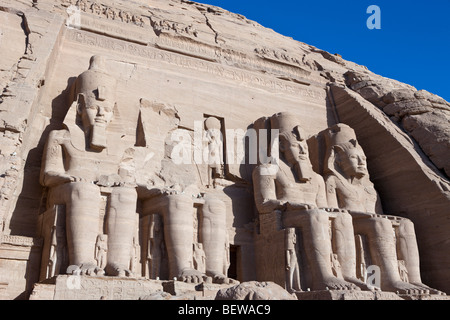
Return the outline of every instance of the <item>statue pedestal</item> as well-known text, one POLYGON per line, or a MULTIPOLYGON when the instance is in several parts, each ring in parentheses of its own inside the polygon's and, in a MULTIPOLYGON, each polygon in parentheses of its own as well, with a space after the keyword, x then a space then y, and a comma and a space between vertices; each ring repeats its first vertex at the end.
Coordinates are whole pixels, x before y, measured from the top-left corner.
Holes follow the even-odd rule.
POLYGON ((296 293, 298 300, 450 300, 450 296, 431 294, 421 294, 417 295, 403 294, 397 294, 393 292, 373 292, 367 291, 345 290, 325 290, 321 291, 312 291, 298 292, 296 293))
POLYGON ((162 281, 131 278, 109 277, 99 277, 68 275, 59 275, 50 279, 37 283, 34 288, 30 296, 30 300, 137 300, 141 297, 163 290, 162 281))
POLYGON ((377 292, 350 290, 324 290, 320 291, 312 291, 298 292, 296 293, 298 300, 401 300, 403 299, 396 294, 391 292, 377 292))
POLYGON ((183 296, 189 299, 189 298, 199 300, 214 300, 218 291, 222 289, 228 288, 237 285, 235 284, 219 284, 207 283, 203 282, 199 284, 191 283, 187 283, 179 281, 164 281, 163 284, 164 291, 174 296, 183 296))
POLYGON ((203 283, 197 284, 193 284, 176 281, 153 280, 134 278, 79 276, 59 275, 36 284, 30 296, 30 300, 137 300, 141 299, 152 300, 169 300, 173 299, 194 300, 214 300, 218 290, 229 287, 234 285, 224 285, 203 283))
POLYGON ((415 295, 407 294, 399 294, 400 297, 405 300, 450 300, 450 296, 445 295, 431 294, 419 294, 415 295))

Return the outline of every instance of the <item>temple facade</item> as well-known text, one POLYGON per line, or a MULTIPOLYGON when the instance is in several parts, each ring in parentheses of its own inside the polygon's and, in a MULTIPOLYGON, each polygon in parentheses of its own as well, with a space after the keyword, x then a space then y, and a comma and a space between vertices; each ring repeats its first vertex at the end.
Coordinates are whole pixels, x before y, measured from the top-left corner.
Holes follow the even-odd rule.
POLYGON ((275 290, 278 299, 446 299, 450 289, 450 136, 448 130, 450 104, 438 96, 397 81, 374 74, 365 67, 277 33, 243 17, 214 6, 181 0, 135 1, 131 2, 74 0, 16 2, 5 0, 1 6, 0 70, 0 299, 151 299, 161 295, 200 299, 220 299, 267 298, 263 290, 275 290))

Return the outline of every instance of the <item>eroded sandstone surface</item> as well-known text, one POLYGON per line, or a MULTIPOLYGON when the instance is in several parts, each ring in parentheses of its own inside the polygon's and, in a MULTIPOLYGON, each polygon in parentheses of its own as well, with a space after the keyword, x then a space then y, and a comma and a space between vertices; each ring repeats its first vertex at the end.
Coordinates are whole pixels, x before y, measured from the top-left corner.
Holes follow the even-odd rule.
MULTIPOLYGON (((373 248, 385 237, 395 237, 387 255, 396 262, 394 286, 383 272, 381 288, 405 298, 426 298, 450 293, 450 125, 450 103, 436 95, 378 75, 357 63, 279 34, 243 17, 214 6, 183 0, 126 1, 58 0, 21 1, 3 0, 0 6, 0 265, 0 297, 5 299, 24 298, 52 298, 74 293, 60 289, 69 274, 83 276, 81 284, 99 281, 105 293, 86 291, 86 296, 128 298, 127 294, 113 296, 107 293, 119 286, 153 288, 158 296, 165 281, 186 282, 191 291, 200 283, 210 284, 209 297, 218 290, 253 281, 273 282, 292 293, 337 290, 369 290, 363 285, 366 268, 375 264, 373 248), (279 207, 267 207, 255 191, 255 172, 261 173, 261 157, 252 162, 252 147, 262 141, 254 137, 263 129, 281 129, 291 133, 290 143, 309 144, 309 164, 292 174, 292 184, 314 182, 327 191, 325 154, 332 152, 326 146, 324 133, 339 124, 348 126, 354 131, 354 145, 363 151, 370 182, 354 190, 376 190, 380 211, 368 206, 363 213, 377 216, 387 231, 374 238, 365 238, 366 229, 347 242, 355 254, 345 259, 336 227, 351 233, 358 224, 351 205, 303 200, 302 206, 291 199, 279 207), (287 220, 285 213, 299 210, 310 217, 321 212, 329 218, 322 221, 329 229, 328 242, 321 247, 327 258, 307 255, 319 235, 306 228, 303 220, 287 220), (315 270, 320 267, 331 275, 327 281, 317 281, 315 270), (289 119, 275 126, 274 115, 287 112, 289 119), (88 122, 91 108, 107 117, 88 122), (242 150, 239 143, 247 132, 249 144, 242 150), (407 255, 404 247, 416 243, 407 255), (117 278, 136 279, 122 283, 117 278), (93 76, 81 76, 91 69, 93 76)), ((280 200, 263 184, 262 200, 280 200)), ((282 158, 282 172, 290 173, 289 161, 282 158)), ((134 298, 154 296, 151 288, 134 298)), ((298 200, 312 189, 300 188, 298 200)), ((348 294, 356 299, 364 295, 348 294)))

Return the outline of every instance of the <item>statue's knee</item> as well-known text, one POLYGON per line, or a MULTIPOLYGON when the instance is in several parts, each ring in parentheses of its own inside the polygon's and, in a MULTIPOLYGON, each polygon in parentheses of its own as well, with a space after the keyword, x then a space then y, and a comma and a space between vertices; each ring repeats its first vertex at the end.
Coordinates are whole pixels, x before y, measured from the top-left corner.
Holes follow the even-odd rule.
POLYGON ((370 219, 373 229, 376 234, 384 234, 386 235, 390 233, 393 233, 393 230, 391 221, 385 218, 377 217, 375 217, 370 219))
POLYGON ((311 210, 307 210, 304 212, 306 212, 308 217, 312 223, 328 224, 329 218, 328 214, 326 211, 315 209, 311 210))
POLYGON ((203 206, 204 207, 204 211, 207 211, 213 213, 222 214, 226 212, 226 207, 225 202, 215 197, 211 196, 205 196, 205 202, 203 206))
POLYGON ((307 226, 318 225, 323 225, 328 224, 329 218, 328 213, 322 210, 316 209, 310 209, 308 210, 301 210, 285 211, 282 216, 283 224, 285 228, 293 228, 307 226))
POLYGON ((156 214, 166 215, 166 213, 176 212, 184 209, 193 207, 193 202, 192 197, 188 196, 184 194, 176 193, 178 194, 164 194, 145 199, 142 202, 143 215, 156 214))
POLYGON ((348 212, 344 211, 342 212, 340 212, 334 220, 335 225, 346 227, 349 227, 353 225, 353 219, 351 215, 348 212))
POLYGON ((137 199, 137 193, 135 188, 113 188, 113 190, 111 194, 111 200, 117 203, 126 204, 132 204, 136 203, 137 199))
POLYGON ((80 201, 91 201, 94 199, 99 199, 96 197, 100 196, 100 191, 98 187, 96 185, 88 183, 80 183, 76 182, 78 183, 71 183, 66 186, 68 186, 68 190, 66 191, 70 193, 70 198, 71 202, 80 201))
POLYGON ((410 220, 405 218, 401 218, 399 221, 399 232, 403 234, 415 234, 415 230, 414 223, 410 220))
POLYGON ((168 209, 177 209, 192 208, 193 206, 193 202, 192 197, 184 194, 173 194, 169 195, 163 196, 168 209))

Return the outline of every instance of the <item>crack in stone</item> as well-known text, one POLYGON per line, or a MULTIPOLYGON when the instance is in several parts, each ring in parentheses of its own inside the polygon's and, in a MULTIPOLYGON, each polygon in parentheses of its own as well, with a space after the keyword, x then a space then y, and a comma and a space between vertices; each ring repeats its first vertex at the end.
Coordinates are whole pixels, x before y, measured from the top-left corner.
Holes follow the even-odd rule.
POLYGON ((29 41, 29 37, 31 33, 28 23, 27 17, 26 16, 24 12, 12 8, 1 6, 0 7, 0 11, 6 12, 8 13, 15 14, 23 19, 22 20, 21 26, 23 29, 26 37, 25 42, 25 50, 24 54, 28 54, 28 50, 30 50, 31 55, 33 53, 32 50, 31 45, 29 41))
POLYGON ((206 13, 202 13, 204 16, 205 17, 207 26, 214 32, 215 36, 215 42, 216 44, 220 43, 218 42, 218 38, 219 34, 218 33, 213 27, 210 22, 208 17, 207 17, 206 13))
POLYGON ((219 37, 219 33, 215 30, 210 21, 205 11, 207 11, 203 8, 199 8, 201 7, 196 6, 197 10, 204 16, 206 21, 206 25, 212 30, 215 36, 215 43, 218 44, 219 44, 218 37, 219 37))

